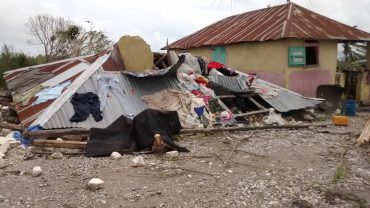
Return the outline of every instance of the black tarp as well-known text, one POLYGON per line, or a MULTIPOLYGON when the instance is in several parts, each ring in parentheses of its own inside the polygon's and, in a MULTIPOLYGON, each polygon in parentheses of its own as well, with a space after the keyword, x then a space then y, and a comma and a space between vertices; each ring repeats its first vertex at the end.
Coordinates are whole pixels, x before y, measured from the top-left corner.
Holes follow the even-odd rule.
POLYGON ((189 152, 186 148, 178 146, 172 139, 173 135, 178 134, 181 128, 181 125, 176 111, 163 111, 151 109, 147 109, 136 116, 132 120, 124 116, 121 116, 105 129, 97 128, 91 128, 89 140, 86 147, 85 156, 105 156, 109 155, 113 152, 136 151, 146 150, 152 147, 154 140, 154 134, 160 134, 162 139, 168 146, 181 152, 189 152))

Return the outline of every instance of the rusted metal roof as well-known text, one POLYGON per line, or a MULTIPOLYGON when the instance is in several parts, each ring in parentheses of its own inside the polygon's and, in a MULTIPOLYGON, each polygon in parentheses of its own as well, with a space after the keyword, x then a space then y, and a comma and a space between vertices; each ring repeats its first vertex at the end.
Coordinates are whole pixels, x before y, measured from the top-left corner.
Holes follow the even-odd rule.
MULTIPOLYGON (((45 64, 22 68, 5 72, 4 77, 6 83, 9 90, 12 91, 13 100, 25 96, 40 86, 47 87, 53 86, 66 81, 73 81, 77 78, 87 69, 102 56, 109 54, 109 57, 102 65, 105 71, 121 71, 125 68, 121 59, 118 48, 115 45, 112 50, 106 51, 96 55, 91 55, 71 58, 45 64)), ((24 126, 28 126, 41 115, 44 110, 48 108, 55 99, 49 100, 40 104, 32 105, 37 98, 33 93, 32 95, 27 103, 15 102, 15 106, 19 119, 24 126)))
POLYGON ((370 33, 365 32, 355 28, 336 21, 302 7, 294 3, 289 3, 277 6, 248 12, 228 17, 212 24, 169 45, 166 49, 187 49, 193 47, 220 45, 243 42, 260 41, 275 40, 289 38, 325 40, 334 40, 343 41, 347 40, 360 41, 370 41, 370 33))

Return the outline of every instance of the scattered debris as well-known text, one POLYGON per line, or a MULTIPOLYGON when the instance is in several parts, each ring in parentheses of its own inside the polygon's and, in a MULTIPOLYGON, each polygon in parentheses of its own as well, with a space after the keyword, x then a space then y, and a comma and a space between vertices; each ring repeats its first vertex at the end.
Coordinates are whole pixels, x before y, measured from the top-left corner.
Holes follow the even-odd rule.
POLYGON ((92 191, 95 191, 103 188, 104 181, 98 178, 93 178, 88 182, 87 186, 87 190, 88 189, 92 191))
POLYGON ((42 170, 40 166, 35 166, 34 168, 33 166, 32 173, 33 178, 34 177, 38 177, 42 172, 42 170))

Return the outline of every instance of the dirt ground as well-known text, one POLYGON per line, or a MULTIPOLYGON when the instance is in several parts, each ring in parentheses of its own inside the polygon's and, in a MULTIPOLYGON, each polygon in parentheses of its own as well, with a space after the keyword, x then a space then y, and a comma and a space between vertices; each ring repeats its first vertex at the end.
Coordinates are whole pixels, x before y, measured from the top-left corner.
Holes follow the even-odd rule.
MULTIPOLYGON (((186 135, 181 137, 179 143, 192 151, 188 153, 181 153, 177 159, 169 159, 162 155, 143 155, 146 165, 142 167, 132 167, 132 159, 137 155, 124 155, 118 161, 108 158, 88 158, 81 156, 64 156, 60 159, 53 159, 47 155, 32 155, 27 151, 17 148, 10 150, 5 159, 5 164, 0 170, 0 207, 168 207, 370 207, 370 155, 370 146, 356 147, 354 143, 370 115, 368 111, 352 118, 350 127, 330 127, 293 130, 264 130, 228 133, 186 135), (87 181, 95 177, 104 180, 104 188, 96 191, 86 190, 87 181), (33 177, 30 173, 33 166, 41 166, 44 172, 38 177, 33 177)), ((316 122, 330 122, 329 116, 316 122)))

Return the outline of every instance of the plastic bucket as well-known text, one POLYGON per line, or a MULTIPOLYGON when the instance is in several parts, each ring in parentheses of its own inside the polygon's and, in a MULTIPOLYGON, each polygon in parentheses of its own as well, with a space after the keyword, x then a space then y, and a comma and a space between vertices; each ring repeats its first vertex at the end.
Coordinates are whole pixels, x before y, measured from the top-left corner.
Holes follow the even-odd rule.
POLYGON ((346 100, 345 103, 345 107, 344 109, 345 115, 350 116, 355 116, 356 114, 356 101, 354 100, 346 100))

